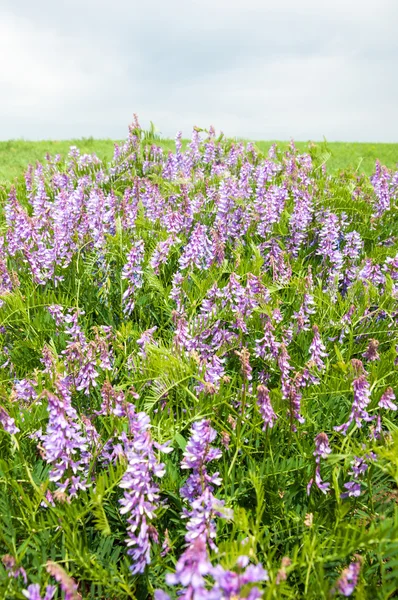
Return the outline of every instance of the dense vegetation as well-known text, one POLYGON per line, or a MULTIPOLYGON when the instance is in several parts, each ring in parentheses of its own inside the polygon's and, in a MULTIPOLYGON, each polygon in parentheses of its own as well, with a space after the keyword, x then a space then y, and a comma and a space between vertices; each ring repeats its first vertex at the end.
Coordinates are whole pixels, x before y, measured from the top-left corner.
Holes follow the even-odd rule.
POLYGON ((2 192, 0 359, 0 591, 5 598, 163 599, 322 598, 349 596, 374 599, 392 597, 398 592, 398 425, 396 416, 398 284, 397 219, 398 173, 377 163, 370 178, 355 168, 329 174, 327 148, 312 145, 302 154, 292 142, 284 152, 274 145, 263 154, 260 145, 233 142, 210 131, 193 130, 192 140, 183 146, 178 134, 173 152, 162 147, 152 132, 144 132, 136 121, 109 163, 72 147, 66 159, 56 156, 28 169, 24 177, 2 192))

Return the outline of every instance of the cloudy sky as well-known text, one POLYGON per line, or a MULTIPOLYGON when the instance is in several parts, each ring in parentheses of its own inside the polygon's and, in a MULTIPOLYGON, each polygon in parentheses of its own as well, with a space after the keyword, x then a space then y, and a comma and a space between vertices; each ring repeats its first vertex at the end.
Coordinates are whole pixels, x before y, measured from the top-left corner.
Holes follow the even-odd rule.
POLYGON ((207 127, 211 124, 228 135, 256 139, 334 140, 398 142, 398 0, 191 0, 69 0, 59 3, 47 0, 0 0, 0 139, 65 139, 84 136, 124 138, 133 113, 138 113, 141 124, 146 127, 152 120, 163 136, 173 136, 179 129, 188 137, 193 125, 207 127))

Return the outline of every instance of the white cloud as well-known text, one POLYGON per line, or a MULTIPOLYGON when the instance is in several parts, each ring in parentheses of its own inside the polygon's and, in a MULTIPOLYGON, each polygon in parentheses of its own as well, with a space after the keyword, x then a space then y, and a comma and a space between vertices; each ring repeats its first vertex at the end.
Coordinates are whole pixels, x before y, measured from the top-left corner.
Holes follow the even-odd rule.
POLYGON ((44 0, 14 2, 3 0, 6 11, 0 22, 0 53, 7 58, 0 69, 0 112, 3 116, 0 132, 1 139, 20 137, 35 139, 89 136, 123 138, 134 111, 145 125, 152 119, 164 135, 173 135, 181 128, 186 136, 194 124, 206 126, 212 123, 228 135, 261 139, 321 139, 324 134, 329 140, 398 141, 398 121, 395 117, 398 86, 395 70, 398 57, 397 27, 398 23, 398 3, 394 0, 378 0, 377 11, 373 0, 335 0, 332 5, 313 0, 283 0, 277 3, 264 0, 247 0, 244 5, 232 0, 150 1, 145 3, 129 0, 72 0, 58 5, 44 0))

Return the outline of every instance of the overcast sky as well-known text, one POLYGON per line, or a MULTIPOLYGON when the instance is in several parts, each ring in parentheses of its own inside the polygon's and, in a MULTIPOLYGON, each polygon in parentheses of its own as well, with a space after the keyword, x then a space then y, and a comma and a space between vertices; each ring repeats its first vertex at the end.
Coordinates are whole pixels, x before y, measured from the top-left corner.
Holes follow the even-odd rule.
POLYGON ((152 120, 163 136, 174 136, 179 129, 188 137, 193 125, 207 127, 212 124, 227 135, 255 139, 332 140, 398 142, 398 0, 195 0, 67 0, 60 2, 45 0, 0 0, 0 139, 66 139, 83 136, 124 138, 135 111, 144 127, 152 120))

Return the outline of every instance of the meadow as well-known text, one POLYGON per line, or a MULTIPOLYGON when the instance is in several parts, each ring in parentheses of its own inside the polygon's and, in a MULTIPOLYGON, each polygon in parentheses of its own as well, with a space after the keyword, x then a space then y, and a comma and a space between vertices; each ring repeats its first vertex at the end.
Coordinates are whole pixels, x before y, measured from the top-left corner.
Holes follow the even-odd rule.
POLYGON ((0 270, 0 596, 11 599, 198 600, 355 598, 378 600, 398 596, 398 421, 397 417, 398 349, 398 145, 244 142, 194 127, 191 140, 162 140, 133 121, 125 141, 0 142, 0 270))

